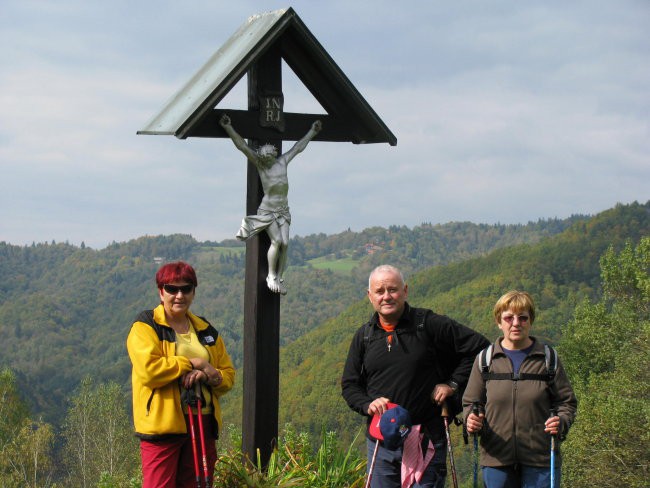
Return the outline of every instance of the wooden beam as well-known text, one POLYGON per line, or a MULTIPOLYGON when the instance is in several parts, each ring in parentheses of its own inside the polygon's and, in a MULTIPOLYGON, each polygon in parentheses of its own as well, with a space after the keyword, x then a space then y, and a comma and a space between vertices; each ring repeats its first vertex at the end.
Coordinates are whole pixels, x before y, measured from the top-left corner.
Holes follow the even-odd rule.
POLYGON ((228 115, 237 131, 243 138, 259 140, 263 143, 280 138, 285 141, 296 141, 302 138, 310 129, 313 122, 320 119, 323 123, 323 128, 313 141, 344 142, 358 142, 351 139, 352 130, 347 121, 339 120, 332 116, 325 114, 284 113, 286 128, 282 133, 272 128, 260 127, 257 112, 252 113, 244 110, 235 110, 213 109, 194 130, 190 137, 229 138, 218 122, 223 113, 228 115))
MULTIPOLYGON (((279 349, 280 295, 269 290, 266 283, 268 269, 267 254, 271 241, 265 231, 247 240, 244 311, 244 369, 243 390, 242 451, 251 461, 256 462, 258 449, 265 468, 277 443, 279 398, 279 349)), ((281 92, 281 59, 277 50, 271 49, 248 72, 248 106, 251 113, 259 110, 259 93, 266 91, 281 92)), ((256 168, 249 162, 247 175, 247 214, 256 214, 263 195, 262 185, 256 168)), ((282 152, 282 142, 277 132, 275 139, 261 141, 252 139, 247 142, 256 150, 261 144, 272 143, 282 152)))

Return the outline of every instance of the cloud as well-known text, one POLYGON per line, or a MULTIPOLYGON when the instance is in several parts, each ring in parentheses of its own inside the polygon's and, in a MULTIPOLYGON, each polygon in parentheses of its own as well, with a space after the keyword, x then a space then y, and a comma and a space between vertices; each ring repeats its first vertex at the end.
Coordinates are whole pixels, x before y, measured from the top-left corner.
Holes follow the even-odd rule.
MULTIPOLYGON (((539 4, 516 2, 442 2, 334 1, 323 4, 298 0, 293 8, 398 139, 397 147, 313 142, 289 167, 293 234, 334 233, 344 229, 466 220, 477 222, 518 222, 602 211, 620 202, 648 200, 650 137, 648 128, 650 65, 648 61, 650 8, 644 2, 546 2, 539 4)), ((200 1, 187 5, 176 2, 54 2, 6 0, 0 18, 0 162, 5 190, 0 194, 0 240, 18 244, 56 240, 99 247, 148 234, 189 233, 200 239, 220 240, 234 235, 245 210, 246 163, 229 141, 134 135, 250 15, 287 6, 274 2, 246 1, 231 3, 200 1)), ((322 112, 306 90, 287 69, 283 75, 286 111, 322 112)), ((246 87, 244 79, 220 106, 245 108, 246 87)))

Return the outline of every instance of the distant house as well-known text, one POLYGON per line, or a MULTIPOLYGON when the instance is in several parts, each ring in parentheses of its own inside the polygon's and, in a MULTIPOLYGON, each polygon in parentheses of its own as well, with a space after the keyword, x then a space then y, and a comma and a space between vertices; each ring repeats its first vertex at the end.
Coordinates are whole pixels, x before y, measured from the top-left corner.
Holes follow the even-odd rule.
POLYGON ((159 265, 163 263, 164 261, 164 257, 154 257, 153 259, 154 263, 159 265))
POLYGON ((371 255, 375 253, 375 252, 382 251, 383 247, 377 245, 372 243, 368 243, 364 246, 366 254, 371 255))

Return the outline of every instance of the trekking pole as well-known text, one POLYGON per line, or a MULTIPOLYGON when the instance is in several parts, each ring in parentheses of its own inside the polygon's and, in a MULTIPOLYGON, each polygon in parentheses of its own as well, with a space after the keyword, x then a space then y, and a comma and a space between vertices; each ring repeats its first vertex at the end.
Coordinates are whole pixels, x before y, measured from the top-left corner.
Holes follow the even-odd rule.
POLYGON ((188 414, 190 433, 192 445, 195 474, 196 487, 201 488, 200 474, 199 471, 198 456, 194 424, 193 417, 192 404, 194 404, 194 400, 192 395, 193 391, 188 389, 188 400, 187 404, 188 408, 188 414))
MULTIPOLYGON (((555 488, 555 462, 556 440, 556 435, 552 434, 551 437, 550 468, 550 488, 555 488)), ((556 408, 552 408, 550 414, 551 412, 551 417, 555 417, 558 413, 556 408)))
POLYGON ((377 454, 379 446, 379 440, 376 440, 376 442, 369 470, 368 469, 368 474, 366 483, 363 488, 370 488, 370 484, 374 467, 377 454))
POLYGON ((453 483, 454 488, 458 488, 457 474, 456 471, 451 440, 450 432, 449 427, 449 414, 447 404, 445 401, 442 406, 441 416, 443 417, 449 455, 450 465, 452 473, 452 477, 453 483))
MULTIPOLYGON (((474 453, 473 468, 473 488, 478 488, 478 466, 479 462, 478 441, 478 431, 473 434, 474 453)), ((483 408, 478 402, 474 402, 472 406, 472 412, 475 416, 479 416, 482 412, 483 408)))
POLYGON ((197 393, 197 413, 199 428, 199 434, 201 443, 202 457, 202 462, 204 478, 206 488, 210 487, 209 473, 205 443, 205 439, 203 426, 202 415, 201 392, 201 386, 199 382, 196 382, 195 385, 197 393))

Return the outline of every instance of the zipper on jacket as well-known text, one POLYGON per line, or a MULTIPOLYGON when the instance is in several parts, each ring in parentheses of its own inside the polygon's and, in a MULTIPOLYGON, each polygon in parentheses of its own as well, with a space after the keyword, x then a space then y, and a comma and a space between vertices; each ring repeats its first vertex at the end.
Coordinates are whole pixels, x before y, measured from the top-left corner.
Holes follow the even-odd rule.
POLYGON ((518 462, 518 443, 517 439, 519 438, 518 427, 519 423, 516 417, 517 409, 518 381, 519 377, 521 373, 525 363, 530 362, 530 352, 523 360, 516 375, 514 375, 514 367, 511 360, 510 363, 513 374, 517 379, 513 380, 513 416, 512 414, 513 422, 513 430, 514 434, 513 438, 514 446, 514 453, 516 462, 518 462))
POLYGON ((518 381, 514 379, 513 384, 513 416, 512 414, 513 422, 513 430, 514 458, 516 463, 518 459, 518 441, 517 443, 518 435, 518 431, 517 410, 517 403, 518 385, 518 381))
POLYGON ((155 389, 153 389, 149 398, 146 405, 146 416, 148 416, 150 412, 150 409, 153 398, 155 393, 155 389))
MULTIPOLYGON (((506 354, 506 359, 510 364, 510 369, 513 375, 512 386, 512 420, 513 442, 513 447, 515 463, 517 462, 518 458, 517 451, 518 425, 517 418, 517 404, 518 384, 518 380, 514 379, 514 365, 511 360, 506 354)), ((521 365, 520 368, 521 371, 521 365)))

